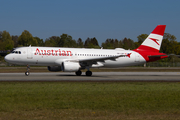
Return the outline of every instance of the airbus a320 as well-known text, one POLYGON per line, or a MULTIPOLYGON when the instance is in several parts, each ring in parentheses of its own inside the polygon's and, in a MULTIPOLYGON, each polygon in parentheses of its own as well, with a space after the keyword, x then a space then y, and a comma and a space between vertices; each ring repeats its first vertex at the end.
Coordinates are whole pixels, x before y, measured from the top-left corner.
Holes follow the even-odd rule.
POLYGON ((168 55, 164 53, 159 52, 163 37, 166 26, 167 25, 158 25, 150 34, 138 48, 133 50, 126 50, 122 48, 110 49, 95 49, 75 48, 53 47, 20 47, 16 48, 9 54, 5 56, 5 60, 10 63, 20 65, 25 65, 27 66, 27 70, 24 74, 28 76, 30 73, 28 69, 30 65, 47 66, 49 71, 55 71, 74 72, 78 77, 82 74, 81 70, 83 69, 87 69, 86 73, 86 76, 90 76, 93 74, 92 73, 89 68, 102 67, 110 68, 115 67, 121 67, 137 65, 162 59, 168 57, 168 55))

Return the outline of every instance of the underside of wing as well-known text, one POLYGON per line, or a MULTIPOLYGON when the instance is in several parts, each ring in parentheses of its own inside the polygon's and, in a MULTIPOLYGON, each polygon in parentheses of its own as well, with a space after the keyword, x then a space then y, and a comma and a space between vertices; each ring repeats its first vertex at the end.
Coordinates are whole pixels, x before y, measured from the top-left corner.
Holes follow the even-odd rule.
POLYGON ((88 58, 84 58, 73 60, 68 60, 66 61, 73 62, 79 62, 82 68, 86 68, 87 66, 90 67, 101 67, 105 65, 102 63, 106 61, 104 60, 109 60, 116 61, 116 59, 120 57, 124 57, 127 55, 118 55, 116 56, 106 56, 102 57, 104 56, 100 57, 88 58))

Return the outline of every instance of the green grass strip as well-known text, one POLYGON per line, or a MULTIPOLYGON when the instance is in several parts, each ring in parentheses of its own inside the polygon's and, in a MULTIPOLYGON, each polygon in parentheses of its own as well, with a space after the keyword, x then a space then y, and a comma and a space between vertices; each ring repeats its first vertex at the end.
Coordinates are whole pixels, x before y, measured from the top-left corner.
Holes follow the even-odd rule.
POLYGON ((173 83, 167 82, 0 82, 0 119, 8 118, 11 119, 17 118, 20 119, 59 119, 57 118, 66 119, 98 119, 137 119, 180 119, 180 83, 178 82, 173 83))

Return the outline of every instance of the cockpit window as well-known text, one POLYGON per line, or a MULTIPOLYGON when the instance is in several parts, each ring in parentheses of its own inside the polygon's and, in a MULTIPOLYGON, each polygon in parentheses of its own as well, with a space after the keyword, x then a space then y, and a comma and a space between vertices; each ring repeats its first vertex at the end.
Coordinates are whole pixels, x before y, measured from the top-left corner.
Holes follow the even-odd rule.
POLYGON ((21 51, 14 51, 14 50, 10 53, 21 54, 21 51))

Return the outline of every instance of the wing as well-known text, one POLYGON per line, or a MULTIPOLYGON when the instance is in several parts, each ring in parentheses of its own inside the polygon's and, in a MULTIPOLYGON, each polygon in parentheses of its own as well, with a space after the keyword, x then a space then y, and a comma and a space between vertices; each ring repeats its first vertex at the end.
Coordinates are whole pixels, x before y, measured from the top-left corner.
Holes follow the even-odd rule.
POLYGON ((85 58, 73 60, 67 60, 65 61, 74 62, 79 62, 82 68, 84 68, 88 66, 89 67, 100 67, 104 66, 102 62, 105 62, 105 60, 109 60, 116 61, 116 59, 120 57, 124 57, 128 55, 118 55, 116 56, 110 56, 100 57, 96 58, 98 57, 92 58, 85 58))
POLYGON ((104 60, 111 60, 115 61, 117 58, 121 57, 125 57, 127 55, 119 55, 117 56, 110 56, 97 58, 92 58, 86 59, 88 58, 84 59, 79 59, 79 62, 87 62, 91 61, 104 62, 104 60))

